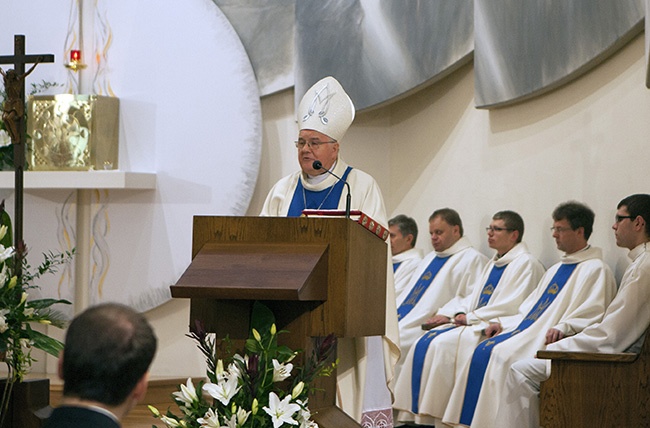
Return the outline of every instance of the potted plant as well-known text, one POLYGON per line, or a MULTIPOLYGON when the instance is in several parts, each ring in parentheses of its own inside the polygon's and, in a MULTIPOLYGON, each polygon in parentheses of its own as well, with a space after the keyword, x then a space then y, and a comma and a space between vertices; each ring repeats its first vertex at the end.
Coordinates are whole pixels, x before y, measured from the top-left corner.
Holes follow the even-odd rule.
POLYGON ((207 362, 207 380, 200 380, 196 387, 190 379, 173 394, 174 401, 178 404, 181 414, 176 416, 170 409, 164 414, 150 405, 151 413, 168 427, 199 428, 254 428, 271 427, 276 428, 294 426, 302 428, 311 428, 319 426, 312 420, 308 404, 309 396, 315 389, 312 382, 320 376, 330 376, 338 363, 330 361, 336 340, 333 334, 318 340, 312 353, 301 368, 294 365, 299 352, 278 344, 278 335, 287 332, 277 331, 272 312, 257 301, 253 308, 251 333, 245 344, 245 350, 240 353, 230 351, 230 341, 226 338, 223 342, 225 349, 219 351, 214 335, 206 333, 198 321, 194 332, 188 335, 195 340, 207 362), (218 357, 219 352, 227 356, 223 359, 218 357))

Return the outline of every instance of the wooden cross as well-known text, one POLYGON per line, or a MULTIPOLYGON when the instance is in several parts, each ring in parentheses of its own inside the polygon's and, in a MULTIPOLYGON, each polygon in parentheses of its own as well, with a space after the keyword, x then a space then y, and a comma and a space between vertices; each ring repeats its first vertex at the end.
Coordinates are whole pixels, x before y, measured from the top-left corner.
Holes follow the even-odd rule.
POLYGON ((14 56, 0 56, 0 64, 14 64, 14 69, 6 72, 2 71, 4 79, 7 96, 3 110, 12 109, 3 113, 3 118, 6 123, 7 119, 14 121, 6 124, 14 145, 15 193, 14 244, 17 251, 16 270, 17 274, 21 273, 21 259, 24 254, 20 253, 24 251, 23 234, 23 176, 25 161, 25 116, 24 112, 25 98, 25 77, 32 72, 38 63, 54 63, 54 54, 30 55, 25 55, 25 35, 14 35, 14 56), (25 64, 34 64, 26 74, 25 72, 25 64))

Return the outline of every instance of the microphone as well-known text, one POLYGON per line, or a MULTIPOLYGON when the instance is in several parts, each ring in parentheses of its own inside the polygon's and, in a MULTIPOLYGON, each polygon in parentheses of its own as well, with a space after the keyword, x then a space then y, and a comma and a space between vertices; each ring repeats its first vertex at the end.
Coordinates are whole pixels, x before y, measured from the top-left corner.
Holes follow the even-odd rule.
MULTIPOLYGON (((349 219, 350 217, 351 197, 351 193, 350 186, 347 181, 342 179, 332 172, 325 168, 325 171, 336 178, 341 181, 345 184, 347 188, 346 203, 346 218, 349 219)), ((315 160, 312 165, 313 169, 317 170, 324 169, 321 161, 315 160)))

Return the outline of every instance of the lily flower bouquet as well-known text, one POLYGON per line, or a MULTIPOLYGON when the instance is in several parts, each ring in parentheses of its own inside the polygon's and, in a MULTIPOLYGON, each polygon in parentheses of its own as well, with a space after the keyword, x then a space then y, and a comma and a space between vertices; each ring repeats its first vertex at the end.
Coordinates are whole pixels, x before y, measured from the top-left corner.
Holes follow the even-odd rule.
MULTIPOLYGON (((282 331, 277 331, 272 314, 268 308, 256 302, 254 306, 251 333, 245 344, 245 352, 232 354, 227 348, 224 354, 229 355, 225 360, 217 357, 216 339, 213 334, 207 334, 197 321, 196 331, 187 335, 197 342, 198 347, 207 360, 207 382, 201 380, 196 387, 189 378, 186 384, 180 386, 180 390, 172 395, 182 413, 179 417, 169 410, 163 415, 154 406, 149 406, 150 411, 168 427, 199 428, 255 428, 270 427, 277 428, 295 426, 302 428, 310 428, 319 426, 312 420, 308 404, 309 394, 315 390, 312 382, 318 377, 331 375, 338 362, 330 362, 336 339, 331 335, 317 341, 314 351, 303 367, 294 367, 293 360, 299 353, 278 344, 277 337, 282 331)), ((229 341, 226 337, 224 341, 228 348, 229 341)))
POLYGON ((59 341, 33 329, 32 324, 53 325, 63 329, 65 322, 65 316, 52 308, 57 304, 70 304, 68 300, 54 299, 29 299, 30 294, 34 294, 34 290, 39 287, 33 283, 44 274, 56 272, 57 268, 69 262, 73 256, 73 252, 57 254, 44 254, 44 262, 33 272, 25 257, 27 250, 24 243, 20 243, 15 249, 12 245, 12 232, 10 218, 4 208, 4 200, 0 204, 0 360, 7 364, 7 376, 2 389, 0 403, 0 427, 6 417, 14 385, 22 381, 35 360, 30 353, 35 347, 57 357, 64 345, 59 341))

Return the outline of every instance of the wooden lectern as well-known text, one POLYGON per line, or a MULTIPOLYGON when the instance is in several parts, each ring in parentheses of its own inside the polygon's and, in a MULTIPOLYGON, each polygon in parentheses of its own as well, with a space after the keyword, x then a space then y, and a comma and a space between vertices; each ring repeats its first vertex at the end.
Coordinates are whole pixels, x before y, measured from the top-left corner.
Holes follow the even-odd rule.
MULTIPOLYGON (((258 299, 273 311, 278 329, 285 329, 291 333, 280 336, 280 341, 293 349, 311 350, 312 337, 325 336, 332 333, 339 337, 357 337, 383 335, 385 327, 387 252, 386 242, 356 222, 343 218, 226 217, 194 216, 193 229, 192 262, 171 291, 173 298, 191 298, 190 325, 197 319, 205 323, 207 331, 216 332, 220 338, 245 339, 249 336, 252 305, 258 299)), ((321 379, 319 386, 326 390, 310 398, 310 409, 315 412, 314 418, 321 427, 360 426, 335 406, 336 377, 321 379)))

